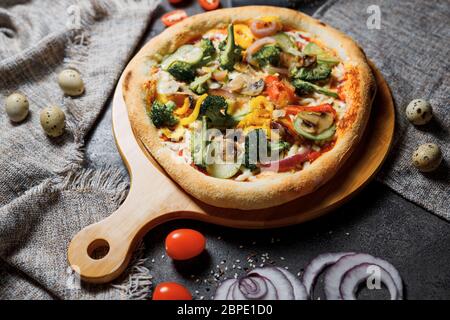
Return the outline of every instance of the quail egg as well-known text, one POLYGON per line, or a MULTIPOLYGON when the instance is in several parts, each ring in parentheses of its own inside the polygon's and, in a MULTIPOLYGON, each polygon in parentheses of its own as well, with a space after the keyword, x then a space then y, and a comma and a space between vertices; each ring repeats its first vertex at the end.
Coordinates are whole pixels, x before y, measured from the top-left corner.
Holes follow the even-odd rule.
POLYGON ((76 70, 70 69, 66 69, 61 72, 58 76, 58 83, 60 87, 66 95, 73 96, 77 96, 81 95, 84 91, 84 84, 80 74, 76 70))
POLYGON ((415 125, 423 125, 429 122, 433 115, 431 106, 429 102, 423 99, 416 99, 411 101, 408 105, 406 109, 406 116, 409 121, 415 125))
POLYGON ((440 164, 442 160, 442 153, 438 145, 431 143, 427 143, 419 146, 413 154, 412 159, 413 165, 419 170, 423 172, 430 172, 436 169, 440 164))
POLYGON ((65 115, 63 111, 60 107, 56 106, 52 106, 45 108, 41 111, 40 116, 40 122, 43 129, 49 137, 56 137, 60 136, 64 133, 65 129, 65 115))
POLYGON ((16 122, 20 122, 24 120, 27 116, 29 112, 29 103, 27 98, 23 94, 17 93, 13 93, 7 97, 6 101, 5 110, 11 121, 16 122))

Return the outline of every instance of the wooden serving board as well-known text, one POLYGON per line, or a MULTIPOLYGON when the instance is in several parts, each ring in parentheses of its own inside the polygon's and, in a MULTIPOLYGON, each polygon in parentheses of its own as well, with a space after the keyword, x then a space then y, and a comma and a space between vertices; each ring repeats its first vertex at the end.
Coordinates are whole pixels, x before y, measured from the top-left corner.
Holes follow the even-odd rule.
POLYGON ((126 268, 134 250, 145 234, 154 227, 169 220, 180 219, 193 219, 236 228, 271 228, 301 223, 318 217, 338 207, 348 200, 371 180, 383 162, 389 150, 393 136, 395 119, 394 107, 390 90, 378 70, 374 69, 378 85, 378 92, 375 99, 366 133, 358 147, 337 175, 325 185, 313 193, 283 205, 267 209, 250 211, 219 208, 207 205, 191 197, 169 178, 148 152, 143 144, 135 138, 129 122, 126 108, 122 96, 122 86, 119 80, 114 96, 112 117, 114 134, 119 151, 131 177, 131 184, 128 196, 120 208, 104 220, 84 228, 72 240, 68 249, 68 260, 73 269, 78 272, 83 280, 95 283, 109 282, 119 276, 126 268), (98 255, 99 250, 105 253, 101 259, 98 255))

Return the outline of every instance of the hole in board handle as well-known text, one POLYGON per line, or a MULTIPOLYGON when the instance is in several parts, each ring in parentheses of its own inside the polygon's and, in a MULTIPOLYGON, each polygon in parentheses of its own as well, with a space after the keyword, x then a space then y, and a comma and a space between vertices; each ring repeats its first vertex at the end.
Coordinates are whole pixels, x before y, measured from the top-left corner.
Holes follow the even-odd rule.
POLYGON ((88 245, 87 251, 88 255, 93 259, 98 260, 103 259, 108 253, 110 249, 109 243, 106 240, 102 239, 97 239, 92 242, 88 245))

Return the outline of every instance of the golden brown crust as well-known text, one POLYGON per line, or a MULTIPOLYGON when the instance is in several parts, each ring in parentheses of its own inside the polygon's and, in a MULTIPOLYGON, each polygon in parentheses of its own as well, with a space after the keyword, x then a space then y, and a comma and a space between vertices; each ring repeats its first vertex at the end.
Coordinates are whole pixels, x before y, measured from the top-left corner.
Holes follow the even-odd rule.
POLYGON ((299 12, 288 9, 264 6, 250 6, 218 10, 193 16, 169 28, 146 44, 132 60, 126 69, 123 87, 124 97, 134 132, 171 177, 186 191, 200 200, 214 206, 247 210, 271 207, 287 202, 314 191, 332 178, 349 156, 361 137, 369 117, 376 86, 372 73, 363 52, 351 38, 321 22, 299 12), (336 144, 332 150, 322 155, 308 167, 300 171, 273 174, 270 178, 263 178, 250 182, 242 182, 226 179, 219 179, 203 174, 175 156, 173 152, 163 146, 156 130, 146 114, 144 99, 141 89, 149 70, 149 59, 156 54, 164 55, 173 52, 181 45, 200 36, 210 29, 224 27, 231 22, 244 21, 255 17, 279 15, 284 25, 309 32, 319 38, 340 57, 346 67, 347 75, 344 92, 346 96, 347 110, 338 127, 336 144))

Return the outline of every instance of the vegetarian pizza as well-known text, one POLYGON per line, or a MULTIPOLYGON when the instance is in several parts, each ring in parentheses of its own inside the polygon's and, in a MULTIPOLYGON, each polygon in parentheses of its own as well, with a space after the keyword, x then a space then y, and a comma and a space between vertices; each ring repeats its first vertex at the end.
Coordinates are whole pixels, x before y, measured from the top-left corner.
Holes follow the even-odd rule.
POLYGON ((248 210, 265 208, 278 205, 312 192, 332 178, 359 142, 367 122, 376 88, 374 79, 364 53, 351 38, 323 23, 296 11, 274 7, 251 6, 219 10, 190 17, 171 27, 145 45, 126 68, 123 84, 124 97, 134 133, 166 171, 183 189, 200 200, 215 206, 248 210))

